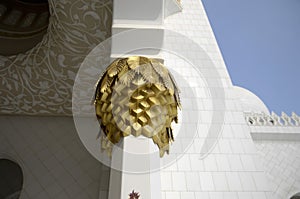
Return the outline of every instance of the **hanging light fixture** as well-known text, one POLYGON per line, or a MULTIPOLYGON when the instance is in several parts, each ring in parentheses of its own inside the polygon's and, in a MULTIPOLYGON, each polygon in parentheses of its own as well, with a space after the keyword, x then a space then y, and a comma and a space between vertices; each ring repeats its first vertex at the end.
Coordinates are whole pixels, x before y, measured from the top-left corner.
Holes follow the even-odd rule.
POLYGON ((169 153, 169 145, 174 139, 171 124, 173 121, 178 122, 177 109, 180 105, 179 92, 174 79, 165 66, 159 60, 136 56, 132 57, 117 59, 112 63, 108 67, 96 85, 96 89, 94 101, 97 119, 98 119, 102 133, 101 140, 101 147, 111 155, 113 145, 119 142, 121 138, 131 135, 137 137, 142 135, 149 138, 152 138, 154 143, 159 147, 161 158, 165 152, 169 153))

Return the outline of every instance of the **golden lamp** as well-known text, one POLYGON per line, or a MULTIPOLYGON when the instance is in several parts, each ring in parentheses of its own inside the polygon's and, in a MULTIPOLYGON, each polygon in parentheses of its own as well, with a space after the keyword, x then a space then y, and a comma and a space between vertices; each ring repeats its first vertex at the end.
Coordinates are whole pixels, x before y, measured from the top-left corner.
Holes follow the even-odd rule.
POLYGON ((110 64, 97 83, 94 100, 96 115, 102 132, 101 143, 101 148, 106 151, 111 155, 113 145, 118 143, 121 138, 131 135, 137 137, 142 135, 148 138, 152 138, 153 142, 158 146, 161 158, 165 152, 169 153, 169 145, 174 139, 173 132, 171 126, 172 121, 178 122, 177 107, 181 108, 178 88, 173 77, 166 67, 159 61, 161 60, 137 56, 131 57, 117 59, 110 64))

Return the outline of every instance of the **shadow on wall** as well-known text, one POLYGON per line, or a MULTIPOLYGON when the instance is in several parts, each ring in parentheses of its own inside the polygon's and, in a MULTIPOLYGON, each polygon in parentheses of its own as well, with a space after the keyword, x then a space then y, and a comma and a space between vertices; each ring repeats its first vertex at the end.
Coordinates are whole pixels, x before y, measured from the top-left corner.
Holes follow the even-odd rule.
MULTIPOLYGON (((19 197, 29 199, 48 199, 52 198, 75 199, 107 199, 109 183, 110 170, 91 156, 81 142, 74 127, 73 118, 69 117, 41 117, 19 116, 6 116, 0 115, 0 155, 3 154, 3 157, 17 157, 22 169, 22 174, 16 175, 18 173, 5 168, 0 167, 0 199, 15 199, 19 197), (20 196, 7 198, 5 190, 2 188, 8 184, 8 180, 18 179, 18 175, 25 179, 18 188, 8 193, 14 193, 22 188, 20 196), (14 174, 13 176, 1 177, 8 174, 14 174)), ((95 131, 95 140, 98 134, 95 131)))
POLYGON ((49 18, 50 14, 48 0, 20 0, 16 1, 8 0, 1 0, 0 5, 0 44, 1 42, 0 51, 0 55, 8 56, 11 55, 16 55, 20 53, 23 53, 35 47, 38 43, 42 41, 44 36, 47 32, 49 22, 49 18))
POLYGON ((23 185, 23 173, 21 167, 16 163, 10 160, 6 159, 0 159, 0 198, 3 199, 16 199, 20 197, 20 195, 23 185))

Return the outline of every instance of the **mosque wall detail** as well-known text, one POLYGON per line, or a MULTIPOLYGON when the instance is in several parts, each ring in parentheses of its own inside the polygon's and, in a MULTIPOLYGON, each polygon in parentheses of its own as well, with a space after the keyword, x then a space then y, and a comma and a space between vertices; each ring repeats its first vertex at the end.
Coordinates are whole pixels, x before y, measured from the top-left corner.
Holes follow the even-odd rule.
POLYGON ((111 36, 112 16, 112 0, 101 1, 91 0, 78 1, 64 0, 49 0, 50 12, 49 26, 46 34, 41 42, 32 49, 25 53, 14 56, 0 56, 1 79, 0 84, 0 113, 4 114, 49 115, 71 115, 71 109, 72 89, 77 71, 85 57, 94 47, 102 41, 111 36))
MULTIPOLYGON (((269 111, 261 100, 251 92, 233 85, 201 1, 197 0, 184 0, 176 3, 179 13, 166 16, 164 8, 157 14, 155 24, 151 24, 148 16, 138 18, 134 23, 124 23, 123 17, 132 17, 133 13, 117 13, 117 23, 113 23, 113 13, 121 7, 114 10, 112 1, 84 0, 80 1, 62 0, 49 0, 51 14, 47 33, 42 42, 28 52, 14 56, 0 56, 0 158, 7 158, 15 161, 21 166, 24 174, 24 187, 21 193, 21 199, 100 199, 116 198, 114 194, 125 198, 134 190, 139 194, 141 199, 149 199, 148 192, 155 198, 168 199, 279 199, 288 198, 300 191, 299 116, 294 113, 290 116, 286 114, 279 116, 269 111), (154 52, 144 51, 152 59, 163 60, 164 64, 175 77, 181 96, 182 111, 178 111, 178 126, 172 124, 175 142, 170 146, 169 154, 165 154, 157 163, 163 164, 163 160, 174 159, 172 164, 165 165, 155 172, 145 174, 144 179, 151 186, 138 190, 143 184, 131 180, 143 178, 133 173, 118 172, 102 164, 91 155, 88 148, 84 145, 71 117, 72 113, 72 91, 77 72, 86 57, 90 53, 99 60, 107 60, 118 57, 122 39, 122 34, 112 40, 113 45, 102 51, 91 51, 100 43, 114 34, 123 33, 128 29, 132 30, 137 27, 136 35, 141 35, 143 31, 147 31, 147 37, 151 37, 151 31, 156 31, 158 40, 156 44, 162 48, 154 52), (143 20, 148 22, 141 26, 143 20)), ((167 6, 166 2, 154 1, 156 6, 167 6)), ((133 142, 133 138, 124 141, 125 145, 133 142)), ((84 90, 83 95, 95 90, 84 90)), ((94 72, 85 83, 92 78, 94 72)), ((98 132, 93 133, 95 139, 98 132)), ((153 41, 154 36, 147 41, 153 41)))

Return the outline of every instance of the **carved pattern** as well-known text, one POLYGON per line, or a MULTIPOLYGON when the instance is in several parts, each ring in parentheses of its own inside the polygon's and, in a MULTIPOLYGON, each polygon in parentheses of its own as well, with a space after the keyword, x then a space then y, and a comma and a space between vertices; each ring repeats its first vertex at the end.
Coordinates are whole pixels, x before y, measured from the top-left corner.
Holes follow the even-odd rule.
POLYGON ((278 116, 276 113, 272 112, 271 115, 268 115, 264 113, 245 113, 245 118, 248 124, 248 125, 253 126, 300 126, 300 118, 296 113, 292 113, 292 115, 290 116, 283 112, 281 116, 278 116))
POLYGON ((25 114, 32 115, 36 114, 57 115, 71 115, 71 111, 72 89, 76 73, 85 57, 94 47, 102 41, 111 36, 112 14, 112 0, 106 0, 101 1, 95 0, 49 0, 50 8, 50 18, 47 32, 42 41, 37 46, 26 53, 8 57, 0 56, 0 113, 5 114, 25 114))

